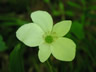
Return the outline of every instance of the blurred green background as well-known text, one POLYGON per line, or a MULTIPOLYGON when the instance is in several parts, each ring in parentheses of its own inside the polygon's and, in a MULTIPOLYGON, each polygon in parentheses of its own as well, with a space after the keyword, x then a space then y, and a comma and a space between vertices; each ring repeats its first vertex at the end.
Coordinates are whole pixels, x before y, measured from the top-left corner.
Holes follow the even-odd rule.
POLYGON ((0 72, 25 72, 50 72, 50 68, 51 70, 52 68, 53 72, 96 72, 96 0, 0 0, 0 72), (76 51, 76 55, 75 59, 71 62, 65 62, 56 60, 52 55, 49 59, 50 64, 46 62, 45 63, 41 63, 38 58, 38 47, 34 48, 27 47, 16 38, 16 30, 22 25, 26 23, 32 22, 31 18, 30 17, 30 13, 37 10, 44 10, 48 12, 52 15, 54 22, 54 24, 62 20, 72 20, 72 26, 70 31, 66 36, 70 38, 75 42, 77 46, 76 51), (17 53, 16 50, 17 52, 16 48, 20 49, 17 53), (12 69, 14 70, 10 70, 10 68, 12 69), (24 64, 24 69, 23 67, 24 64), (19 48, 23 48, 21 49, 19 48))

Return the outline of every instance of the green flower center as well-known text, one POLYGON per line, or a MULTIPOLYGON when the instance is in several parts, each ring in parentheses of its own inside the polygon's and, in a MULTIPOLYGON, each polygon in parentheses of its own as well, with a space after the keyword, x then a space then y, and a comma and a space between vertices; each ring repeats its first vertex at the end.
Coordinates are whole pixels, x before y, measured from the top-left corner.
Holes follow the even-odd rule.
POLYGON ((46 35, 45 40, 47 43, 52 43, 53 41, 53 37, 51 36, 47 36, 46 35))

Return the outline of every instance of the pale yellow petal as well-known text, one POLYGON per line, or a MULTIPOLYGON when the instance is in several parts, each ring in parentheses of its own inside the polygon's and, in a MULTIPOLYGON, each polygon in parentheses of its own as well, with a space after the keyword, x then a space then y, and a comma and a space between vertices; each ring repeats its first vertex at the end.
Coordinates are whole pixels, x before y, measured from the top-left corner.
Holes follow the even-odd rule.
POLYGON ((75 56, 76 47, 75 43, 70 39, 68 38, 59 38, 52 44, 52 48, 50 49, 52 49, 52 53, 55 58, 62 61, 72 61, 73 60, 75 56))
POLYGON ((69 31, 72 23, 70 20, 64 20, 66 21, 62 21, 55 24, 53 28, 52 32, 57 34, 57 36, 62 36, 66 35, 69 31))
POLYGON ((17 38, 21 41, 26 45, 32 47, 40 45, 43 41, 43 36, 44 32, 42 30, 38 25, 33 23, 28 23, 30 24, 25 24, 18 29, 16 33, 17 38))
POLYGON ((44 11, 36 11, 32 13, 31 12, 31 17, 34 23, 38 24, 45 32, 51 32, 53 24, 53 21, 51 16, 48 12, 44 11))
POLYGON ((51 52, 50 45, 44 43, 39 46, 39 51, 38 55, 41 62, 45 62, 49 57, 51 54, 51 52))

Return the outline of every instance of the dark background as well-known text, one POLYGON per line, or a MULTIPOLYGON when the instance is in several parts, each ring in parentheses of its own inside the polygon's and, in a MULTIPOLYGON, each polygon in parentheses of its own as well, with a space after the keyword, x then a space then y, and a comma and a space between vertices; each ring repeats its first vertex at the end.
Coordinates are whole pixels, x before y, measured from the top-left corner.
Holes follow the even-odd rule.
MULTIPOLYGON (((54 24, 62 20, 72 20, 72 26, 70 32, 65 36, 71 38, 75 42, 77 46, 76 51, 76 55, 75 59, 71 62, 65 62, 56 60, 52 55, 49 59, 53 72, 96 72, 96 0, 0 0, 0 72, 9 72, 10 59, 10 55, 11 53, 17 45, 18 43, 21 44, 22 44, 23 48, 25 48, 23 56, 24 67, 24 71, 27 72, 50 72, 50 68, 47 62, 43 63, 40 62, 38 58, 38 48, 31 48, 26 46, 19 41, 18 40, 16 37, 16 32, 18 28, 22 25, 26 23, 32 22, 32 21, 30 17, 31 12, 38 10, 44 10, 48 12, 52 15, 54 22, 54 24)), ((14 55, 16 62, 18 62, 18 60, 14 55)), ((17 72, 19 72, 18 70, 17 72)))

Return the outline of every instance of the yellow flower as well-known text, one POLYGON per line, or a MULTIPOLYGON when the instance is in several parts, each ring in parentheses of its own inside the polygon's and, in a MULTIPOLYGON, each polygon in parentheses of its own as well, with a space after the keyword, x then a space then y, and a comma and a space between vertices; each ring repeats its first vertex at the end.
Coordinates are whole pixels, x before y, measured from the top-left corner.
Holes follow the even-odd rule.
POLYGON ((38 55, 41 62, 45 62, 49 57, 51 54, 57 59, 63 61, 71 61, 73 60, 75 56, 76 46, 74 42, 70 39, 62 36, 64 36, 69 32, 72 22, 70 20, 66 20, 56 23, 53 27, 53 21, 51 16, 48 12, 44 11, 36 11, 32 13, 31 16, 31 17, 33 21, 33 23, 31 23, 25 24, 18 29, 16 33, 17 38, 21 41, 26 45, 32 47, 39 46, 39 50, 38 55))

